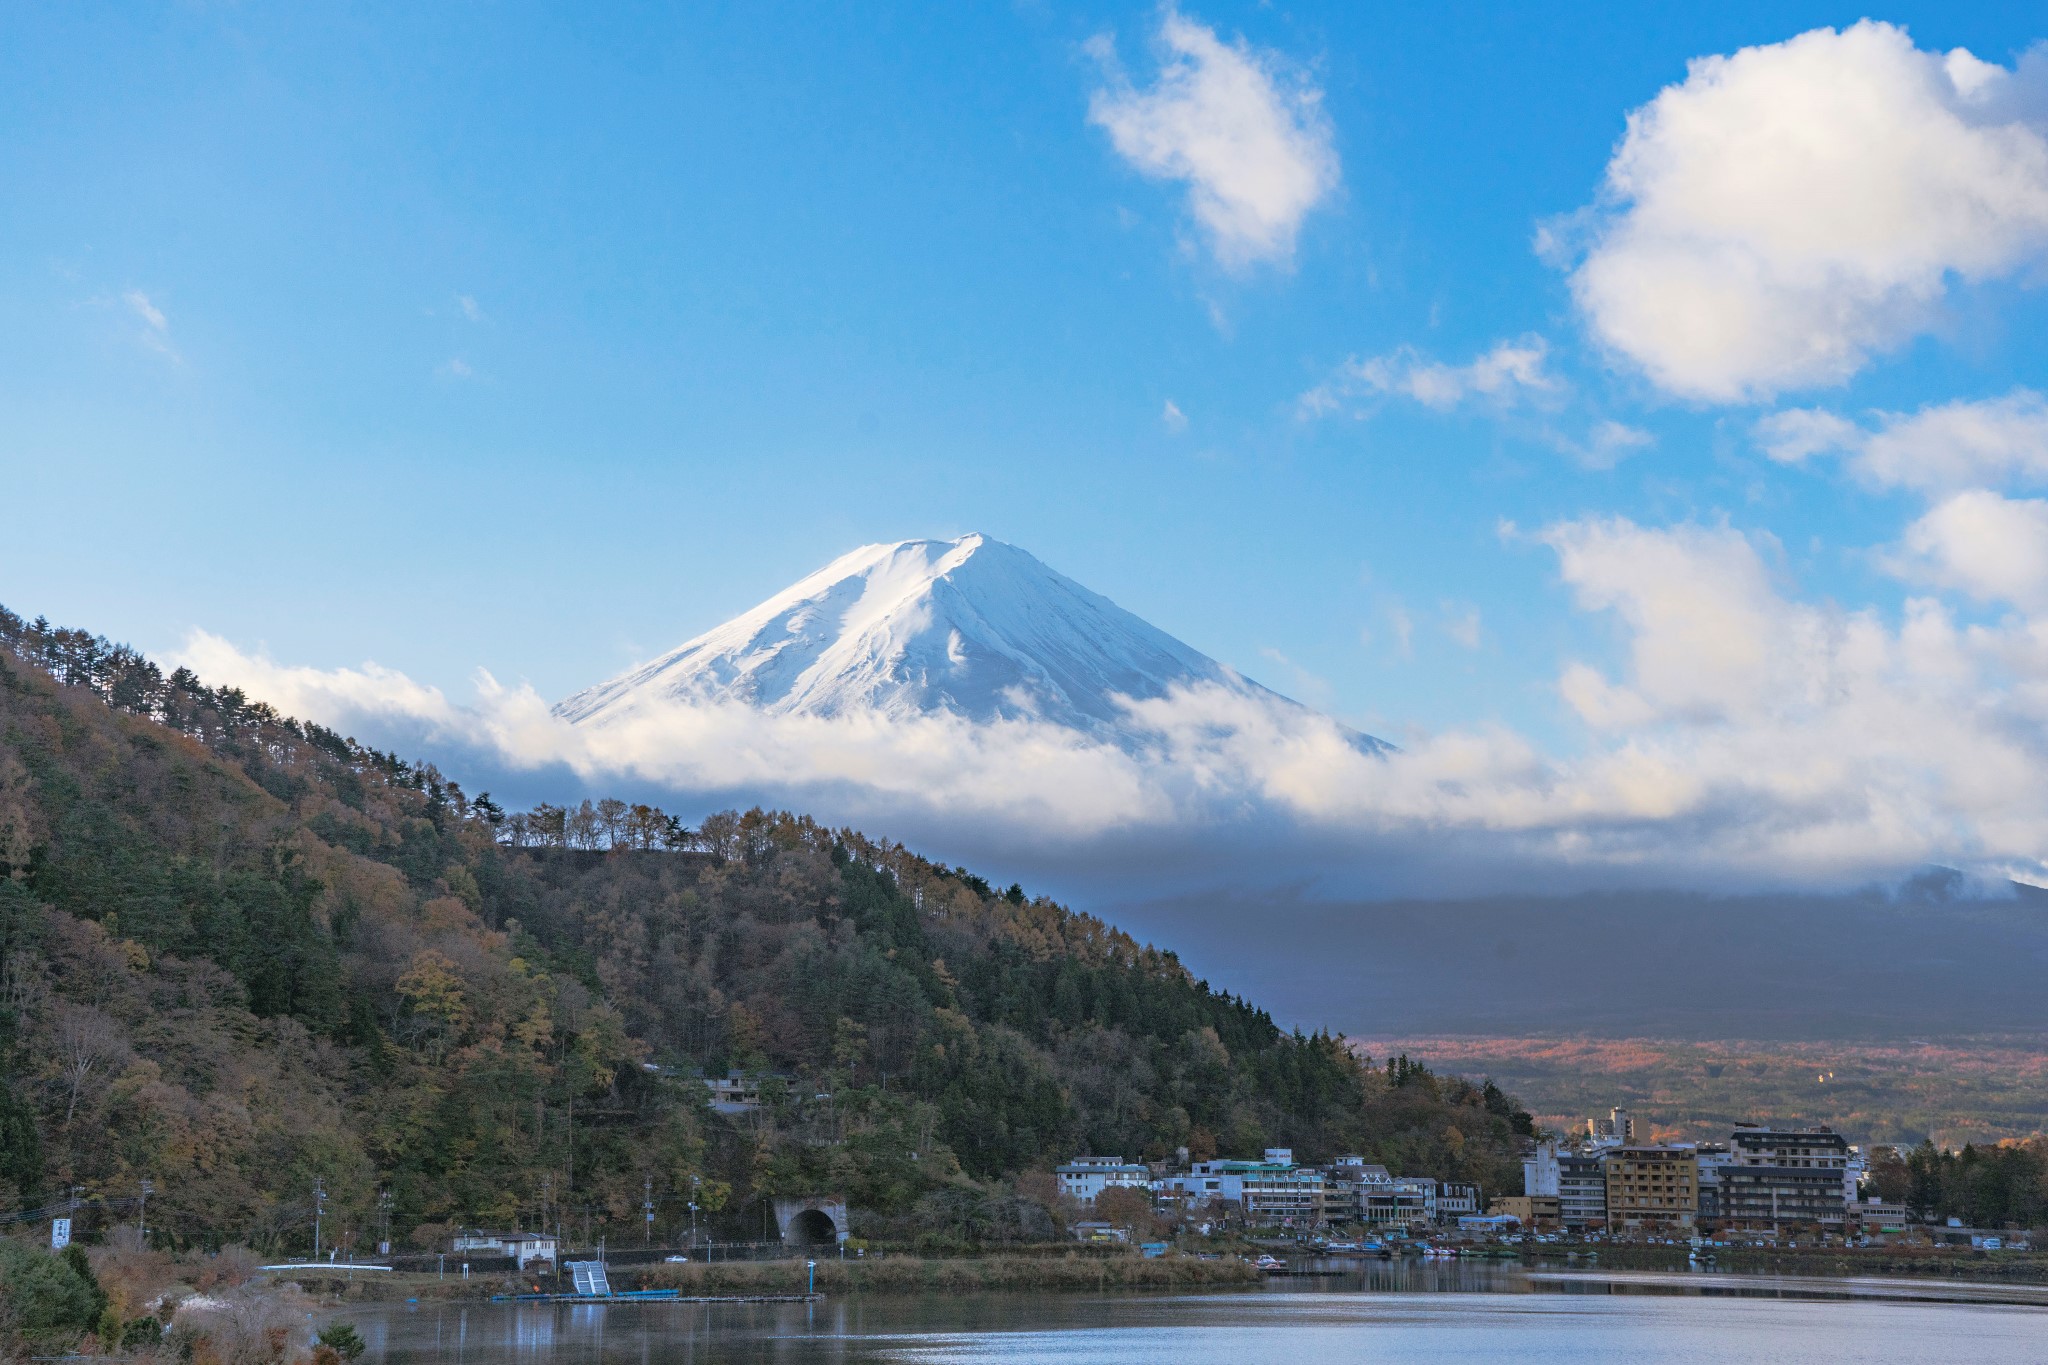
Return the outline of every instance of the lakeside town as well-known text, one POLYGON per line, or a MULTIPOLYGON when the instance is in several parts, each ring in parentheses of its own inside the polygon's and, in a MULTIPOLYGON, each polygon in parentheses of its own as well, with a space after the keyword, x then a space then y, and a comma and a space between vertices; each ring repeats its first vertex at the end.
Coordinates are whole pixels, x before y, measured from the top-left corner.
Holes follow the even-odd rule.
POLYGON ((1167 1224, 1205 1235, 1226 1230, 1291 1234, 1311 1249, 1335 1252, 1425 1250, 1567 1240, 1760 1247, 1889 1246, 1958 1247, 1982 1251, 2031 1249, 2031 1230, 2016 1227, 1976 1228, 1955 1217, 1922 1221, 1902 1202, 1880 1198, 1870 1179, 1873 1160, 1900 1161, 1897 1148, 1864 1150, 1827 1126, 1737 1125, 1726 1142, 1653 1142, 1627 1109, 1616 1108, 1572 1135, 1532 1138, 1525 1152, 1521 1193, 1490 1193, 1475 1185, 1396 1173, 1352 1155, 1320 1165, 1297 1165, 1289 1148, 1269 1148, 1258 1158, 1136 1164, 1117 1156, 1078 1156, 1056 1170, 1063 1196, 1086 1208, 1125 1216, 1077 1219, 1071 1230, 1079 1240, 1129 1240, 1134 1201, 1167 1224))
MULTIPOLYGON (((1896 1147, 1862 1148, 1826 1125, 1738 1124, 1725 1142, 1650 1141, 1638 1116, 1618 1107, 1571 1133, 1527 1140, 1519 1193, 1487 1191, 1477 1184, 1395 1172, 1352 1154, 1318 1164, 1298 1163, 1292 1149, 1272 1146, 1255 1157, 1134 1161, 1119 1155, 1078 1155, 1054 1169, 1065 1234, 1076 1244, 1152 1257, 1235 1244, 1257 1251, 1259 1267, 1278 1273, 1289 1264, 1271 1252, 1317 1255, 1498 1255, 1572 1243, 1687 1247, 1696 1254, 1717 1247, 1806 1249, 1893 1247, 1987 1252, 2032 1250, 2037 1234, 2021 1226, 1971 1227, 1958 1217, 1917 1217, 1904 1201, 1881 1198, 1872 1179, 1873 1164, 1904 1161, 1896 1147)), ((777 1200, 778 1241, 724 1245, 702 1238, 675 1249, 666 1261, 772 1258, 789 1249, 865 1257, 869 1243, 849 1233, 852 1213, 842 1198, 777 1200)), ((447 1256, 461 1259, 461 1272, 558 1266, 558 1238, 545 1232, 468 1230, 453 1238, 447 1256)), ((758 1102, 751 1083, 711 1080, 725 1112, 746 1113, 758 1102)), ((609 1253, 625 1263, 657 1259, 645 1250, 626 1248, 609 1253)))

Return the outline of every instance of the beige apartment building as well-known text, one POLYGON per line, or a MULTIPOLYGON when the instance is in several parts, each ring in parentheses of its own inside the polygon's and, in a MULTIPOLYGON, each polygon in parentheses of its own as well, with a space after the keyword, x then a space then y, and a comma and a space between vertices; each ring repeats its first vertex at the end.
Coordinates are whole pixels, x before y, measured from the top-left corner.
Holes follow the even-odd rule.
POLYGON ((1698 1206, 1698 1165, 1696 1153, 1690 1148, 1626 1145, 1612 1150, 1605 1159, 1607 1222, 1610 1233, 1691 1233, 1696 1221, 1698 1206))

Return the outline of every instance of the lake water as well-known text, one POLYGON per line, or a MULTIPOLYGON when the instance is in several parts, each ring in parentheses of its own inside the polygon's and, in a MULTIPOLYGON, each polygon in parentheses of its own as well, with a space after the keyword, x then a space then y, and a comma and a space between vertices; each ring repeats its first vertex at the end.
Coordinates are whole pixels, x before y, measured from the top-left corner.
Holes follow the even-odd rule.
POLYGON ((780 1365, 970 1365, 997 1361, 1020 1365, 1227 1365, 1268 1360, 1293 1365, 1362 1361, 1438 1365, 1477 1360, 1581 1365, 1590 1359, 1792 1365, 1826 1362, 1976 1362, 1980 1365, 2048 1362, 2048 1290, 1928 1281, 1796 1278, 1706 1273, 1528 1272, 1514 1266, 1374 1264, 1336 1278, 1279 1280, 1240 1292, 1102 1295, 852 1296, 811 1305, 397 1305, 347 1314, 372 1346, 367 1360, 389 1362, 545 1362, 549 1365, 594 1365, 598 1362, 776 1362, 780 1365))

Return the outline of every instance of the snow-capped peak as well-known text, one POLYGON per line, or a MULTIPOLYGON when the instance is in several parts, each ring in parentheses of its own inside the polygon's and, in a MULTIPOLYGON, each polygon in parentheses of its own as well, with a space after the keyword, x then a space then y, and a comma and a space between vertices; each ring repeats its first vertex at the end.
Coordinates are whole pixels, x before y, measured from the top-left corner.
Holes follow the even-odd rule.
POLYGON ((1295 706, 1044 565, 1028 553, 978 533, 952 540, 916 540, 866 546, 846 554, 750 611, 609 682, 565 698, 554 711, 574 723, 598 723, 637 710, 649 701, 742 702, 777 715, 839 716, 872 710, 894 718, 947 712, 977 722, 1032 717, 1128 744, 1125 713, 1114 699, 1154 700, 1176 685, 1210 683, 1290 707, 1295 706))

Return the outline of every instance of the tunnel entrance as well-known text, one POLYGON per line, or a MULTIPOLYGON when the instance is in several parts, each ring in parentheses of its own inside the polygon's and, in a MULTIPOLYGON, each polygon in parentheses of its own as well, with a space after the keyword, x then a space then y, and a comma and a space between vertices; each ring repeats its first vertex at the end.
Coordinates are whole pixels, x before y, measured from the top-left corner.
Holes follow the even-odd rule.
POLYGON ((838 1227, 829 1215, 819 1209, 807 1209, 797 1214, 791 1219, 786 1237, 792 1243, 811 1246, 829 1246, 837 1243, 839 1236, 838 1227))

